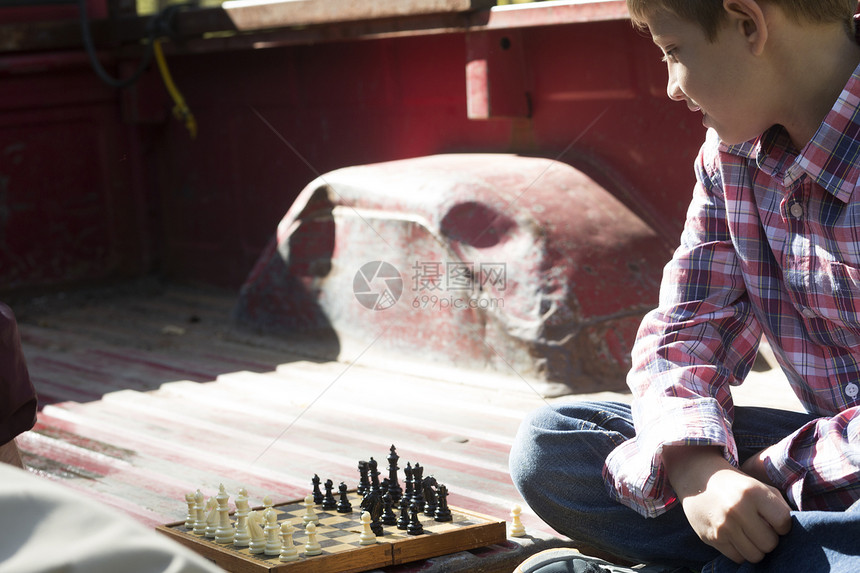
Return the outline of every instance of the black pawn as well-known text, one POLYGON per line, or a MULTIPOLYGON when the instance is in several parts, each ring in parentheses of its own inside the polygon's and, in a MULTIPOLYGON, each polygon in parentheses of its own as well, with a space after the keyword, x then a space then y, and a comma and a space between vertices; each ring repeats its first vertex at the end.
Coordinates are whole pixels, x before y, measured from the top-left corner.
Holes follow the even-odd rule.
POLYGON ((318 475, 314 473, 314 477, 312 478, 313 490, 313 498, 315 504, 321 504, 323 500, 323 495, 320 489, 320 485, 321 481, 318 475))
POLYGON ((331 479, 327 479, 325 483, 325 492, 322 503, 322 509, 327 510, 337 509, 337 502, 334 497, 333 492, 333 483, 331 479))
POLYGON ((347 486, 345 483, 341 482, 339 486, 339 501, 337 505, 336 509, 338 513, 348 513, 352 512, 352 506, 348 498, 347 486))
POLYGON ((419 509, 416 504, 412 504, 409 509, 409 524, 407 527, 407 533, 410 535, 419 535, 424 533, 423 527, 419 519, 419 509))
POLYGON ((388 479, 389 483, 388 488, 388 492, 391 496, 394 502, 398 502, 401 497, 403 492, 398 480, 398 473, 399 467, 397 465, 399 458, 394 445, 392 444, 388 458, 387 457, 389 463, 388 470, 389 474, 388 479))
POLYGON ((360 476, 359 483, 356 490, 359 495, 365 495, 370 488, 370 484, 368 475, 369 469, 369 465, 367 461, 358 461, 358 468, 360 476))
POLYGON ((397 528, 403 530, 407 529, 410 520, 409 513, 409 504, 407 499, 404 496, 400 501, 400 515, 397 521, 397 528))
POLYGON ((383 498, 384 503, 384 507, 382 515, 381 520, 384 525, 397 525, 397 516, 392 508, 393 504, 393 501, 389 493, 386 493, 383 498))
POLYGON ((440 522, 445 522, 452 521, 452 515, 447 502, 448 491, 446 486, 443 484, 439 484, 437 490, 437 508, 435 514, 435 521, 440 522))

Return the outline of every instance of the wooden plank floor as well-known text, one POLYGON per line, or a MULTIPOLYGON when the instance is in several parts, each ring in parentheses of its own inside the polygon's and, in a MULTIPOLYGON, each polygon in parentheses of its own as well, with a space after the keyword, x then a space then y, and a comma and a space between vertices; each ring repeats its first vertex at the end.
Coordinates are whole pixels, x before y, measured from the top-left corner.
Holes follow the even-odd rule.
MULTIPOLYGON (((184 493, 198 489, 213 495, 221 482, 233 493, 242 485, 256 501, 269 494, 276 502, 305 496, 313 474, 354 485, 358 480, 357 461, 373 456, 384 470, 390 445, 396 444, 401 464, 419 462, 451 490, 450 504, 506 519, 513 503, 521 503, 507 471, 508 452, 521 417, 544 402, 533 385, 518 377, 418 368, 406 373, 401 365, 313 359, 313 341, 290 342, 247 335, 230 326, 233 294, 144 282, 123 286, 34 299, 12 306, 18 315, 25 355, 42 404, 36 428, 18 439, 28 466, 34 471, 126 513, 149 527, 185 519, 184 493)), ((529 532, 557 536, 525 507, 523 520, 529 532)), ((625 394, 601 393, 601 397, 626 400, 625 394)), ((760 394, 772 400, 774 392, 766 385, 760 394)))

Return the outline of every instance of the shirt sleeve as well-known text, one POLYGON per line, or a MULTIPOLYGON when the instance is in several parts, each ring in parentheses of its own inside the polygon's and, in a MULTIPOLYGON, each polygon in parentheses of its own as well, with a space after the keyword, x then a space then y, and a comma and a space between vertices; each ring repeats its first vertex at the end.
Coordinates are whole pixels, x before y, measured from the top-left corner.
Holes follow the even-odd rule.
POLYGON ((679 247, 664 270, 658 307, 643 319, 634 345, 628 383, 633 395, 633 416, 637 436, 615 449, 607 459, 604 473, 610 492, 616 499, 647 517, 654 517, 666 511, 676 500, 662 463, 662 448, 668 445, 705 445, 721 447, 725 458, 736 466, 737 450, 731 431, 733 412, 730 385, 740 383, 746 376, 755 358, 761 332, 752 314, 740 268, 726 222, 725 198, 720 183, 716 142, 711 138, 702 148, 696 162, 697 182, 679 247))
POLYGON ((31 429, 36 422, 37 399, 35 391, 30 379, 24 356, 22 352, 16 320, 9 306, 0 303, 0 444, 5 444, 20 434, 31 429))
POLYGON ((860 487, 860 407, 853 407, 833 417, 817 419, 805 425, 764 452, 764 461, 768 474, 775 486, 785 493, 794 507, 801 511, 816 510, 830 510, 849 507, 857 500, 860 487))

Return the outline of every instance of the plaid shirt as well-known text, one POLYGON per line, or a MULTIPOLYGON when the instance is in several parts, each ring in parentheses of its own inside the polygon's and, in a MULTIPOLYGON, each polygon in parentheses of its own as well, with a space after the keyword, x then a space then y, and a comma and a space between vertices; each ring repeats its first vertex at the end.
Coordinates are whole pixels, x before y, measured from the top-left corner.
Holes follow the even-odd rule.
POLYGON ((633 413, 638 436, 615 449, 607 459, 604 475, 615 498, 646 516, 658 516, 677 500, 662 465, 661 450, 664 445, 721 445, 725 458, 737 466, 737 451, 732 432, 733 407, 730 386, 742 383, 752 366, 762 332, 767 337, 791 385, 808 412, 821 416, 765 451, 768 475, 798 510, 842 510, 860 497, 860 190, 860 71, 858 67, 811 142, 799 153, 782 127, 774 126, 757 139, 731 148, 722 144, 711 130, 696 160, 697 183, 679 248, 664 272, 658 308, 644 318, 633 351, 633 365, 627 380, 635 398, 633 413))

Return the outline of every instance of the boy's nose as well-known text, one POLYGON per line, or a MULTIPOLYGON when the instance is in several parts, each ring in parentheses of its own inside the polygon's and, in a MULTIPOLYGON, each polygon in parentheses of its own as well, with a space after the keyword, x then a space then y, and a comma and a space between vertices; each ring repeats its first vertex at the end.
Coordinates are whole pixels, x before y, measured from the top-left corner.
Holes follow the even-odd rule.
POLYGON ((685 100, 685 95, 677 82, 673 78, 670 74, 667 88, 667 94, 669 98, 675 101, 681 101, 685 100))

